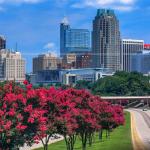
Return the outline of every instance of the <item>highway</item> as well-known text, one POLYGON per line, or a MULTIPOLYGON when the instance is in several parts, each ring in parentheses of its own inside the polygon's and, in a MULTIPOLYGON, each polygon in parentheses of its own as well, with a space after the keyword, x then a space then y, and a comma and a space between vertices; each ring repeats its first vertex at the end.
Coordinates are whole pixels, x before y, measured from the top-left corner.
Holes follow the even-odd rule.
POLYGON ((133 142, 134 150, 150 150, 150 110, 146 111, 144 111, 140 109, 129 109, 128 111, 132 112, 131 113, 131 124, 132 138, 133 142))

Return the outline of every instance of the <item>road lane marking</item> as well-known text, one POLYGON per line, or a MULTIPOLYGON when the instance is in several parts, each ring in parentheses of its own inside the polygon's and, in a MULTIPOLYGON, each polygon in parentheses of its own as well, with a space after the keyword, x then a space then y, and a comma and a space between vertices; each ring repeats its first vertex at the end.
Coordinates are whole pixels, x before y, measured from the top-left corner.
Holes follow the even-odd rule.
POLYGON ((136 128, 135 117, 134 119, 134 115, 131 111, 131 133, 132 137, 133 149, 136 150, 147 150, 145 146, 144 145, 144 144, 140 138, 136 128))

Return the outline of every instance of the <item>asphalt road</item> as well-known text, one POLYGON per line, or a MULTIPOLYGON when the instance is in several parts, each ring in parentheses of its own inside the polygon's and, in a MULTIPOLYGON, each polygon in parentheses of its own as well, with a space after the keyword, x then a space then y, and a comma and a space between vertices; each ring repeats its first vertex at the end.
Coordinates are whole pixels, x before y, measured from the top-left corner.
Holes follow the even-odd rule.
POLYGON ((140 109, 129 109, 129 110, 132 114, 134 118, 134 122, 136 129, 136 130, 141 141, 145 148, 142 149, 150 150, 150 110, 146 111, 144 111, 140 109))

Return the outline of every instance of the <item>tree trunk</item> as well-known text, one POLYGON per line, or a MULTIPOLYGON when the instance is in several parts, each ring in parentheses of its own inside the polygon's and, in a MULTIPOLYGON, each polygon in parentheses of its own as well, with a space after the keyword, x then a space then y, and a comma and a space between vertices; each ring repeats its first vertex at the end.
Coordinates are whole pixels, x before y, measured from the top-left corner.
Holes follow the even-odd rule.
POLYGON ((76 135, 72 135, 67 137, 66 134, 64 137, 66 145, 67 150, 74 150, 74 145, 76 141, 76 135))
POLYGON ((89 136, 89 146, 91 147, 92 146, 94 134, 92 133, 90 133, 89 136))
POLYGON ((86 132, 81 134, 82 144, 82 150, 86 150, 86 146, 87 140, 88 136, 87 138, 87 133, 86 132))
POLYGON ((101 128, 99 131, 99 140, 102 140, 103 136, 103 130, 101 128))

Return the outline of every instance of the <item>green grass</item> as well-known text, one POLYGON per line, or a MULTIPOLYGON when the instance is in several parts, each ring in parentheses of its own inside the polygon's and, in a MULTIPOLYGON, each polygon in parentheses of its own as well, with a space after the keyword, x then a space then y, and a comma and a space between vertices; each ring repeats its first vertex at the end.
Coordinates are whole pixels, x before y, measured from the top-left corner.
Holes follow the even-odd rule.
MULTIPOLYGON (((133 150, 132 145, 131 136, 130 119, 130 115, 127 111, 126 114, 126 122, 125 126, 122 126, 114 130, 111 134, 109 139, 106 139, 105 134, 105 132, 103 136, 104 136, 102 141, 101 142, 98 140, 98 136, 96 134, 95 141, 92 146, 92 147, 87 146, 87 150, 133 150)), ((65 143, 64 141, 62 141, 49 145, 49 150, 66 150, 65 143)), ((75 150, 81 150, 81 143, 79 139, 76 142, 75 146, 75 150)), ((40 148, 36 150, 42 150, 44 149, 40 148)))

